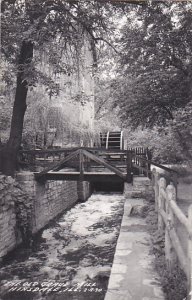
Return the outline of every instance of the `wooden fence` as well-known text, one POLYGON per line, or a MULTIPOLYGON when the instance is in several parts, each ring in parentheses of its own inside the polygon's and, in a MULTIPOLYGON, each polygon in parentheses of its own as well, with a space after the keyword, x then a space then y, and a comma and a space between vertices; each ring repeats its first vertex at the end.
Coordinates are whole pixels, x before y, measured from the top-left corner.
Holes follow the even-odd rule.
POLYGON ((177 204, 177 188, 176 184, 171 181, 170 182, 166 179, 162 175, 157 173, 156 170, 153 170, 152 175, 152 180, 155 193, 155 207, 158 214, 158 230, 164 230, 165 234, 165 255, 168 269, 171 271, 173 268, 177 260, 179 261, 181 267, 186 275, 188 283, 188 299, 192 300, 192 234, 192 205, 189 206, 188 211, 188 216, 185 215, 177 204), (177 230, 179 222, 185 231, 187 238, 186 237, 187 249, 187 254, 184 250, 183 246, 178 234, 177 230))

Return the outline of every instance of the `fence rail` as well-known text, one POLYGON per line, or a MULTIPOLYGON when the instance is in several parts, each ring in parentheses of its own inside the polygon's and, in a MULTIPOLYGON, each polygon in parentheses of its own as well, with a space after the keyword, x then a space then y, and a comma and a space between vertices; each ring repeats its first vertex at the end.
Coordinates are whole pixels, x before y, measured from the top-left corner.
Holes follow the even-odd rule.
POLYGON ((188 299, 192 299, 191 290, 192 292, 192 205, 189 206, 188 211, 188 216, 185 215, 177 204, 177 187, 175 183, 169 182, 164 178, 162 174, 158 174, 154 169, 152 175, 152 179, 155 195, 155 207, 158 214, 158 229, 165 232, 165 255, 168 269, 171 271, 173 268, 177 260, 179 261, 181 267, 186 275, 188 283, 188 299), (185 253, 184 249, 177 230, 179 222, 183 227, 187 237, 187 253, 185 253))
POLYGON ((20 150, 19 153, 19 158, 18 156, 19 163, 24 164, 24 163, 29 164, 36 164, 39 162, 49 162, 58 161, 61 159, 63 159, 72 152, 73 152, 79 149, 91 151, 94 154, 98 154, 98 153, 102 156, 108 155, 108 153, 112 152, 115 154, 120 152, 121 155, 125 157, 126 155, 126 150, 121 150, 117 149, 109 150, 103 148, 99 148, 79 147, 74 147, 70 148, 50 149, 36 150, 20 150))

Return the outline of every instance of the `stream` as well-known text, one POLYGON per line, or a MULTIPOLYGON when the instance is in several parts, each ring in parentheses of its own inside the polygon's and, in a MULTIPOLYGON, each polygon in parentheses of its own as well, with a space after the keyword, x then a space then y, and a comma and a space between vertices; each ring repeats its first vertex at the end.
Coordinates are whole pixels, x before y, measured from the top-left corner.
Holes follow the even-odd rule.
POLYGON ((103 194, 94 194, 84 203, 79 203, 52 222, 40 233, 35 237, 32 249, 28 249, 20 247, 6 258, 0 269, 0 300, 66 300, 103 300, 106 292, 111 268, 122 217, 124 204, 124 198, 122 194, 103 194))

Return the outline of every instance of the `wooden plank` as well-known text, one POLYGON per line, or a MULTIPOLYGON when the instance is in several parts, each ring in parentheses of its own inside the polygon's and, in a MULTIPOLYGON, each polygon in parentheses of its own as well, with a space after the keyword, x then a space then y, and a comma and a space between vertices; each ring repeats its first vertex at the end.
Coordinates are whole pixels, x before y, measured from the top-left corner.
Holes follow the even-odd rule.
POLYGON ((33 150, 20 150, 19 153, 24 154, 30 154, 34 155, 39 154, 37 155, 42 154, 48 154, 57 153, 55 154, 60 153, 71 152, 79 149, 79 147, 73 147, 69 148, 65 148, 53 149, 48 149, 44 150, 46 149, 40 150, 37 149, 33 150))
MULTIPOLYGON (((110 175, 108 176, 115 176, 115 175, 119 176, 113 172, 95 172, 91 171, 89 172, 84 172, 84 175, 91 175, 89 176, 96 175, 106 176, 110 175)), ((50 171, 45 174, 55 174, 53 175, 61 174, 66 175, 64 174, 69 175, 80 175, 80 172, 78 171, 56 171, 58 172, 52 171, 50 171)), ((34 172, 35 176, 36 175, 40 174, 38 172, 34 172)), ((125 175, 126 175, 126 172, 122 173, 125 175)))
POLYGON ((162 189, 160 190, 161 196, 165 199, 163 200, 169 201, 167 199, 167 195, 164 189, 162 189))
POLYGON ((79 166, 80 176, 80 180, 83 181, 84 166, 83 155, 83 151, 81 148, 79 151, 79 166))
POLYGON ((62 167, 62 165, 73 158, 79 154, 79 150, 76 151, 70 154, 65 158, 58 163, 54 164, 49 167, 48 167, 41 172, 37 174, 39 175, 36 177, 40 177, 42 176, 48 172, 52 170, 56 170, 60 167, 62 167))
POLYGON ((174 228, 169 229, 168 227, 168 230, 172 244, 177 254, 177 256, 181 265, 181 266, 187 277, 189 276, 188 267, 188 260, 181 245, 181 243, 174 228))
POLYGON ((172 199, 169 203, 170 203, 170 206, 178 220, 180 221, 180 223, 184 225, 189 234, 191 233, 191 230, 190 225, 187 218, 176 203, 176 201, 175 203, 172 199))
POLYGON ((106 145, 106 149, 108 149, 109 136, 109 130, 107 133, 106 145))
POLYGON ((130 183, 132 182, 132 154, 131 152, 127 150, 127 182, 130 183))
POLYGON ((103 159, 94 155, 91 153, 85 150, 83 150, 83 154, 88 157, 92 160, 102 165, 103 165, 116 174, 123 179, 126 180, 126 176, 117 168, 111 165, 103 159))
MULTIPOLYGON (((165 190, 166 186, 166 181, 162 176, 159 181, 159 190, 158 203, 158 207, 159 209, 164 210, 165 208, 165 200, 162 195, 162 191, 165 190)), ((158 229, 160 230, 164 230, 165 227, 165 223, 163 219, 161 214, 158 214, 158 229)))
POLYGON ((43 154, 60 153, 71 152, 75 151, 79 149, 90 151, 110 152, 113 151, 115 152, 126 153, 126 150, 114 149, 111 150, 109 149, 98 147, 71 147, 67 148, 52 149, 48 149, 38 150, 39 149, 31 150, 20 150, 19 153, 22 154, 32 154, 30 155, 43 154))
POLYGON ((115 156, 120 155, 118 156, 122 155, 126 156, 126 154, 123 150, 122 152, 118 151, 116 152, 110 151, 106 152, 106 151, 102 153, 100 153, 98 154, 102 156, 105 155, 109 155, 113 156, 113 155, 115 156))
POLYGON ((165 225, 167 225, 167 219, 166 212, 163 210, 165 209, 159 208, 158 211, 161 215, 165 225))
POLYGON ((170 200, 176 201, 176 194, 174 189, 172 185, 168 185, 166 189, 167 199, 165 202, 166 217, 167 223, 165 229, 165 252, 166 264, 169 271, 170 272, 172 272, 177 262, 177 256, 173 246, 171 240, 169 232, 170 229, 175 227, 176 226, 174 213, 173 212, 170 206, 170 200))
MULTIPOLYGON (((124 182, 124 179, 121 178, 117 175, 113 173, 109 173, 105 174, 100 173, 84 172, 83 179, 83 181, 96 182, 115 182, 113 183, 120 182, 124 182)), ((74 181, 78 181, 80 178, 80 172, 65 173, 61 172, 50 172, 43 175, 42 178, 46 180, 59 180, 74 181)), ((37 174, 36 172, 35 177, 37 177, 37 180, 41 178, 42 177, 38 177, 38 172, 37 174)))

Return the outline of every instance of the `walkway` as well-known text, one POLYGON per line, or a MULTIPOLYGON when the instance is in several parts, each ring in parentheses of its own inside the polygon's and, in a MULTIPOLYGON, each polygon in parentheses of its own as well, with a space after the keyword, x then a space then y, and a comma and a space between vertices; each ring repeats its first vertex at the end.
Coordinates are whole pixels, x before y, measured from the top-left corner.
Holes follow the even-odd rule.
POLYGON ((133 210, 131 206, 141 208, 145 203, 144 199, 135 199, 127 198, 125 203, 123 220, 122 221, 120 233, 118 240, 112 269, 107 292, 104 300, 164 300, 164 296, 159 282, 157 273, 153 270, 152 262, 154 257, 150 254, 150 237, 148 232, 147 232, 145 219, 138 216, 133 216, 129 213, 133 210))

